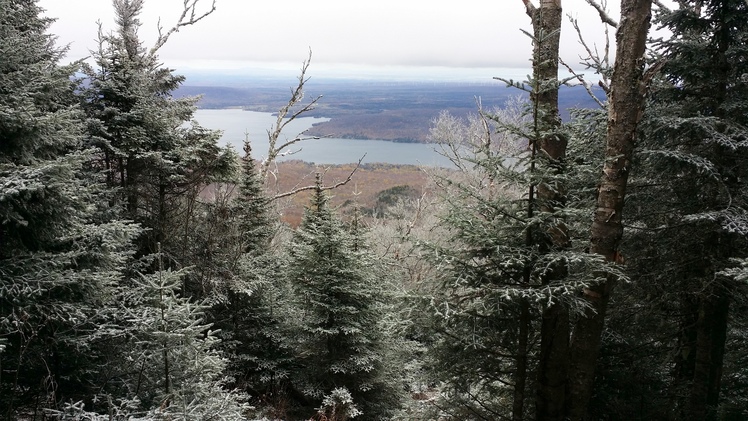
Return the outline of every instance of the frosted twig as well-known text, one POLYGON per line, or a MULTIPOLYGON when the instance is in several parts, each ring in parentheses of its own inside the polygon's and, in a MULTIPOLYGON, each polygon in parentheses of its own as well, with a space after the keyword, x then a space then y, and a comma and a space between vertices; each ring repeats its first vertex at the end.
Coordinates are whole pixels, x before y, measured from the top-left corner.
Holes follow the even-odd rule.
POLYGON ((213 0, 209 10, 201 14, 197 14, 197 6, 200 0, 183 0, 183 10, 176 24, 164 33, 160 18, 158 24, 158 38, 156 42, 149 52, 150 56, 154 56, 161 47, 167 42, 171 35, 178 31, 183 27, 192 25, 198 22, 214 12, 216 9, 216 0, 213 0))
POLYGON ((346 184, 351 181, 354 175, 359 168, 362 162, 366 155, 365 153, 358 161, 356 165, 352 171, 348 174, 347 178, 332 185, 319 187, 318 185, 311 185, 298 188, 292 190, 287 192, 277 194, 270 199, 272 200, 276 200, 293 195, 297 194, 303 191, 319 189, 321 191, 331 190, 342 186, 346 184))

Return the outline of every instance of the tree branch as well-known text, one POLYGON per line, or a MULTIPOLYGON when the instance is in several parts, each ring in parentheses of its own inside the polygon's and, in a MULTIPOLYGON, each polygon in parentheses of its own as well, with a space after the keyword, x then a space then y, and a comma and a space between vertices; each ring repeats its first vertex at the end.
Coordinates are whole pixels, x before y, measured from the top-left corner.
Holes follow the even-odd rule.
POLYGON ((601 56, 596 46, 592 49, 587 43, 583 36, 577 20, 568 14, 569 19, 573 26, 577 34, 580 43, 587 53, 587 58, 580 56, 581 63, 589 69, 594 69, 596 73, 600 75, 601 79, 598 84, 608 96, 610 90, 609 87, 609 78, 610 68, 609 53, 610 43, 608 33, 608 26, 605 27, 606 42, 604 52, 601 56))
POLYGON ((605 104, 596 97, 592 91, 589 84, 585 81, 583 75, 579 74, 570 67, 563 59, 559 58, 560 64, 564 66, 574 77, 576 79, 583 85, 586 90, 588 94, 601 108, 605 109, 605 104))
POLYGON ((277 194, 269 200, 276 200, 297 194, 303 191, 319 189, 322 191, 331 190, 342 186, 346 184, 351 181, 353 176, 360 167, 362 162, 366 155, 365 153, 358 161, 356 165, 352 171, 348 175, 345 180, 336 183, 332 185, 319 187, 317 184, 313 185, 297 188, 287 192, 277 194))
POLYGON ((532 2, 531 0, 522 0, 525 6, 526 10, 526 14, 532 19, 534 19, 534 15, 536 10, 536 8, 532 2))
POLYGON ((598 3, 594 0, 585 0, 589 5, 596 9, 600 17, 602 22, 616 28, 618 27, 618 22, 617 22, 609 16, 604 6, 598 3))
POLYGON ((662 10, 666 12, 670 12, 671 10, 670 8, 665 5, 659 0, 653 0, 653 3, 657 6, 662 10))
POLYGON ((155 55, 160 48, 163 47, 170 37, 182 27, 193 25, 211 14, 216 10, 216 0, 213 0, 209 10, 201 14, 197 14, 197 6, 200 0, 183 0, 183 10, 176 24, 164 34, 160 19, 158 25, 158 38, 156 42, 149 52, 151 56, 155 55))
POLYGON ((278 140, 282 132, 286 126, 297 118, 304 114, 314 110, 317 103, 322 97, 322 95, 318 96, 296 111, 292 112, 292 108, 301 102, 304 97, 304 86, 309 79, 305 76, 311 62, 312 52, 310 48, 308 57, 303 63, 296 87, 291 89, 291 95, 288 101, 278 112, 275 124, 267 131, 269 144, 267 157, 262 162, 260 166, 260 177, 266 178, 270 166, 282 153, 284 149, 304 140, 319 139, 319 137, 308 137, 298 136, 278 146, 278 140))

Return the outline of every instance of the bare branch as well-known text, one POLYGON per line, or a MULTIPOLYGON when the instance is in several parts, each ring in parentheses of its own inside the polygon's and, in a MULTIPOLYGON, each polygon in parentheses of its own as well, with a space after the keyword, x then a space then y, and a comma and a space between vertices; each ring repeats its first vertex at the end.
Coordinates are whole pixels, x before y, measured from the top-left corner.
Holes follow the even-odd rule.
POLYGON ((331 190, 342 186, 350 182, 356 172, 360 167, 362 162, 366 155, 365 153, 358 161, 354 168, 343 181, 338 182, 332 185, 319 187, 318 185, 311 185, 298 188, 292 190, 287 192, 277 194, 270 199, 272 200, 277 200, 286 197, 294 195, 304 191, 319 189, 322 191, 331 190))
POLYGON ((589 5, 596 9, 600 17, 602 22, 616 28, 618 27, 618 22, 611 18, 605 9, 604 6, 598 3, 594 0, 585 0, 589 5))
POLYGON ((155 55, 160 48, 167 42, 171 35, 178 31, 183 27, 192 25, 198 22, 214 12, 216 9, 216 0, 212 0, 211 8, 200 15, 197 11, 197 6, 200 0, 183 0, 183 10, 176 24, 164 33, 160 18, 158 25, 158 38, 156 42, 149 52, 151 56, 155 55))
POLYGON ((536 8, 534 5, 531 0, 522 0, 525 6, 526 10, 526 14, 532 19, 534 18, 534 13, 535 15, 536 8))
POLYGON ((304 140, 320 139, 317 137, 304 137, 300 135, 278 146, 278 140, 282 132, 286 126, 300 116, 313 110, 318 102, 322 97, 322 95, 318 96, 305 105, 295 111, 291 111, 294 107, 302 101, 304 97, 304 87, 309 78, 305 76, 311 62, 312 52, 310 48, 308 57, 303 63, 296 87, 291 89, 291 95, 287 103, 278 111, 276 122, 267 133, 269 143, 267 156, 260 167, 260 173, 261 177, 265 178, 268 172, 269 167, 281 154, 284 149, 304 140))
POLYGON ((583 85, 586 90, 588 94, 601 108, 605 108, 605 104, 596 97, 592 91, 590 85, 585 81, 584 76, 578 73, 569 66, 563 59, 559 59, 560 64, 564 66, 574 77, 576 79, 583 85))
POLYGON ((580 56, 581 62, 586 68, 595 70, 595 72, 601 76, 601 80, 597 84, 602 88, 606 94, 609 94, 609 80, 608 76, 610 68, 609 55, 610 42, 608 34, 608 26, 605 27, 606 42, 604 52, 601 56, 596 46, 592 49, 587 43, 583 36, 577 20, 570 15, 567 15, 577 34, 580 43, 587 53, 587 57, 580 56))

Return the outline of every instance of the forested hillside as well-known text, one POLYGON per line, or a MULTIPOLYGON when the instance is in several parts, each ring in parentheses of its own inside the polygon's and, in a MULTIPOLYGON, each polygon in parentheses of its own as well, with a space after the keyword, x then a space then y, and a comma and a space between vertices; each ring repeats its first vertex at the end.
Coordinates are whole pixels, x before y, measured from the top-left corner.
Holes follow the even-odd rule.
POLYGON ((671 6, 653 0, 621 0, 621 16, 610 16, 601 3, 589 1, 615 36, 615 58, 581 41, 583 67, 598 78, 559 80, 562 0, 506 2, 526 12, 533 70, 527 81, 501 80, 475 94, 492 101, 460 103, 448 87, 439 94, 406 86, 375 86, 384 103, 362 103, 349 91, 327 109, 321 92, 309 91, 310 54, 290 91, 267 93, 267 109, 277 112, 265 159, 257 161, 248 141, 240 154, 216 144, 221 134, 192 119, 200 99, 178 91, 187 81, 158 57, 161 50, 182 29, 212 17, 216 3, 185 0, 178 22, 160 28, 153 44, 139 36, 144 0, 113 0, 116 30, 94 34, 99 43, 88 60, 67 64, 38 0, 0 0, 0 418, 7 420, 576 420, 748 420, 748 189, 748 4, 743 0, 683 0, 671 6), (278 159, 305 140, 281 135, 289 120, 324 113, 348 101, 349 117, 402 132, 389 121, 367 120, 368 111, 394 100, 405 129, 424 120, 402 110, 440 110, 421 139, 431 142, 453 163, 452 169, 355 163, 328 167, 278 159), (563 86, 571 83, 589 98, 570 107, 563 86), (666 37, 646 36, 651 26, 667 28, 666 37), (419 93, 418 105, 402 99, 419 93))

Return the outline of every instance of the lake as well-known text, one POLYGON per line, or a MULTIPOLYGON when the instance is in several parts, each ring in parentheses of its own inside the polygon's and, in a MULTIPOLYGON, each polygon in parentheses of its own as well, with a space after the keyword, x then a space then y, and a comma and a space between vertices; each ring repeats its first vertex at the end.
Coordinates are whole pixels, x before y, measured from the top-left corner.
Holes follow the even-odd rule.
MULTIPOLYGON (((317 164, 340 164, 355 163, 365 154, 364 163, 383 163, 450 167, 450 162, 435 151, 433 145, 418 143, 402 143, 378 140, 343 139, 335 138, 322 138, 302 141, 294 145, 291 149, 298 152, 283 157, 278 160, 296 159, 317 164)), ((268 140, 267 132, 276 121, 276 117, 269 113, 246 111, 239 109, 198 109, 193 117, 204 127, 223 130, 221 144, 229 144, 242 155, 245 133, 249 138, 254 158, 261 159, 267 156, 268 140)), ((324 118, 303 117, 295 120, 287 125, 278 143, 292 139, 315 123, 323 122, 329 120, 324 118)))

